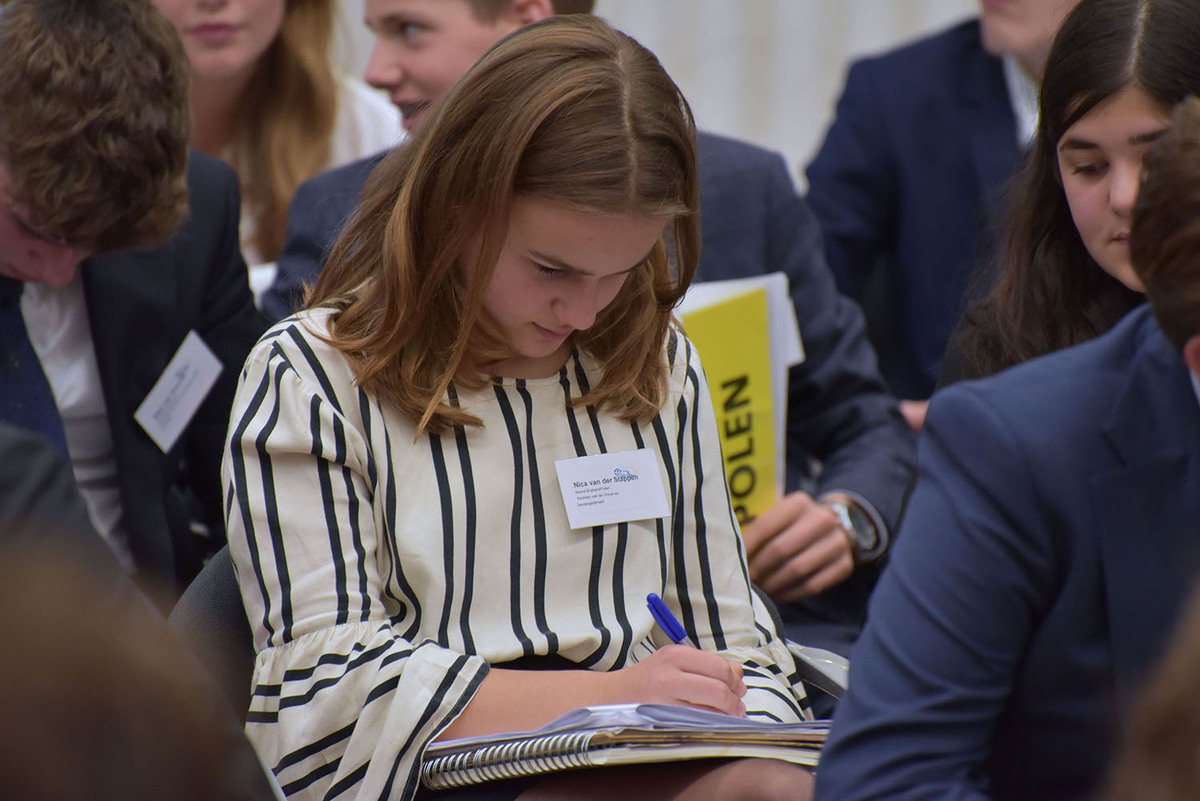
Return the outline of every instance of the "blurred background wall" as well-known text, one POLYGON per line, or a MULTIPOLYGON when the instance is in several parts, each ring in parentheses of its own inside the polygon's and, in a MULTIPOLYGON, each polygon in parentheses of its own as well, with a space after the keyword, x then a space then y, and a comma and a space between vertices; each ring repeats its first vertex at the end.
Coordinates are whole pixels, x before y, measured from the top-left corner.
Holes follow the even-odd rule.
MULTIPOLYGON (((597 0, 597 13, 653 50, 688 97, 700 127, 744 139, 784 153, 797 184, 803 188, 802 170, 822 141, 843 83, 848 60, 890 48, 974 15, 980 0, 597 0)), ((340 58, 348 71, 360 77, 370 50, 370 35, 362 24, 363 0, 341 0, 344 21, 339 41, 340 58)))

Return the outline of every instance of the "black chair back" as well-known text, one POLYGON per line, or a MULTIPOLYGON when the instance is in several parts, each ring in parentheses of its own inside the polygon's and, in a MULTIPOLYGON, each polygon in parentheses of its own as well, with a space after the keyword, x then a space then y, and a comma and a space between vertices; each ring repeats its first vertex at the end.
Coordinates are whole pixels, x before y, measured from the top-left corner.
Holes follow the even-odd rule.
POLYGON ((252 635, 240 594, 228 546, 223 546, 205 565, 179 599, 169 616, 170 627, 218 683, 240 719, 244 722, 251 695, 251 683, 255 656, 252 635))

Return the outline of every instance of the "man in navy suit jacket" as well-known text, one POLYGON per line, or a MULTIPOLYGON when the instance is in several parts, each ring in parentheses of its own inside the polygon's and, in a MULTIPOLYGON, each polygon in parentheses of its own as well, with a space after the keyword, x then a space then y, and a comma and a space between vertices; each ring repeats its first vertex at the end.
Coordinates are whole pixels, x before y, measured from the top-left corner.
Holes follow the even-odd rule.
POLYGON ((1033 130, 1020 132, 1013 99, 1028 107, 1028 126, 1036 113, 1034 81, 1038 81, 1055 31, 1076 0, 1017 0, 1005 3, 982 3, 982 17, 893 51, 852 64, 827 137, 807 170, 808 200, 821 223, 828 262, 841 290, 866 306, 884 376, 899 398, 927 399, 935 386, 941 357, 977 268, 989 259, 996 242, 995 227, 1002 214, 1004 185, 1017 169, 1021 140, 1033 130))
POLYGON ((131 573, 176 591, 198 571, 205 547, 216 550, 222 538, 200 543, 190 529, 193 520, 221 529, 219 470, 229 410, 242 362, 266 324, 253 305, 238 244, 239 198, 232 170, 187 148, 190 131, 185 57, 175 32, 148 0, 118 0, 97 4, 65 0, 18 0, 0 12, 0 291, 5 323, 0 371, 0 417, 29 427, 21 409, 46 412, 36 419, 70 456, 92 520, 131 573), (162 408, 183 430, 174 442, 155 442, 133 415, 190 332, 196 334, 221 370, 208 393, 192 393, 199 406, 162 408))
POLYGON ((854 653, 848 695, 841 701, 817 779, 817 798, 841 801, 882 798, 1063 800, 1092 798, 1137 688, 1163 648, 1188 587, 1200 576, 1200 262, 1195 220, 1200 218, 1200 104, 1192 105, 1187 131, 1171 131, 1148 161, 1131 233, 1131 256, 1151 302, 1094 341, 1034 360, 982 381, 957 384, 934 396, 922 440, 919 475, 890 566, 872 599, 870 621, 854 653))
MULTIPOLYGON (((779 603, 790 637, 845 653, 858 632, 892 527, 897 521, 912 469, 914 443, 879 375, 858 306, 838 294, 823 260, 816 220, 795 191, 781 156, 725 137, 699 135, 703 244, 697 277, 705 281, 784 272, 788 274, 807 359, 790 373, 787 438, 789 496, 745 529, 752 577, 779 603), (850 534, 831 510, 812 497, 841 501, 864 513, 851 518, 863 529, 873 528, 880 547, 856 561, 850 534), (824 463, 815 487, 808 480, 810 456, 824 463)), ((551 0, 515 0, 497 17, 476 16, 470 0, 427 5, 370 0, 366 17, 378 35, 367 73, 368 82, 386 89, 405 115, 406 127, 423 118, 429 106, 494 41, 516 28, 556 12, 551 0), (400 22, 417 24, 423 38, 420 49, 391 33, 400 22), (474 43, 452 59, 441 49, 463 41, 474 43), (431 65, 426 59, 429 52, 443 54, 431 65)), ((294 197, 276 281, 262 299, 265 312, 276 319, 291 313, 299 304, 303 284, 314 282, 339 229, 351 214, 378 156, 319 176, 301 186, 294 197)))

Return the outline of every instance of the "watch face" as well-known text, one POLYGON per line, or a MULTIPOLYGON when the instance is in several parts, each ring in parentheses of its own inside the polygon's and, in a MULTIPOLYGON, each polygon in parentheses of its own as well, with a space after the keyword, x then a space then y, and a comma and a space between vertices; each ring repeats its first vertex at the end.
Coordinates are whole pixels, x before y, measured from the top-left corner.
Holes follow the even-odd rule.
POLYGON ((852 524, 851 531, 860 550, 869 551, 878 544, 878 536, 874 526, 867 515, 861 510, 853 506, 848 506, 848 515, 852 524))
POLYGON ((840 525, 850 534, 852 539, 857 543, 858 539, 858 535, 855 531, 854 521, 851 519, 848 506, 840 502, 827 502, 826 505, 834 514, 837 518, 840 525))
POLYGON ((834 512, 841 524, 849 534, 853 543, 855 563, 863 563, 872 561, 879 556, 880 537, 871 518, 858 505, 839 501, 827 501, 826 505, 834 512))

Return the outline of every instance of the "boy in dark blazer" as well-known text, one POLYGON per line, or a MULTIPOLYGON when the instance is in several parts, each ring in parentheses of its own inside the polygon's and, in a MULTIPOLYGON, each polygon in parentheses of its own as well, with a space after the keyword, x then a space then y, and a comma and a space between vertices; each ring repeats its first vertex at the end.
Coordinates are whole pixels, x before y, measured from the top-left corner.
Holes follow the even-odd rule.
POLYGON ((238 246, 238 192, 231 170, 187 149, 190 132, 185 55, 174 31, 147 0, 16 0, 0 11, 0 349, 0 420, 41 431, 69 454, 91 519, 130 573, 174 591, 196 574, 203 556, 221 544, 219 466, 228 413, 241 363, 266 324, 254 308, 238 246), (152 388, 165 375, 167 396, 134 418, 152 388), (191 533, 196 520, 216 529, 207 543, 191 533))
MULTIPOLYGON (((781 156, 743 142, 703 133, 698 140, 703 243, 697 278, 705 281, 784 272, 788 275, 807 359, 790 372, 787 437, 789 495, 766 514, 744 527, 752 577, 780 606, 789 637, 845 653, 856 636, 912 472, 914 442, 879 375, 858 306, 838 294, 822 257, 816 219, 795 190, 781 156), (808 478, 810 455, 824 462, 815 487, 808 478), (854 531, 843 526, 849 516, 854 531), (848 510, 839 518, 833 508, 848 510)), ((399 0, 367 0, 366 18, 378 35, 366 73, 367 81, 387 92, 404 113, 406 128, 420 123, 431 106, 490 45, 515 29, 556 13, 590 13, 592 2, 446 0, 435 4, 399 0), (420 42, 394 32, 410 30, 419 31, 420 42)), ((278 320, 300 304, 303 285, 315 281, 340 228, 353 211, 370 172, 381 156, 320 175, 300 187, 293 199, 286 241, 275 282, 263 298, 265 312, 278 320)))

